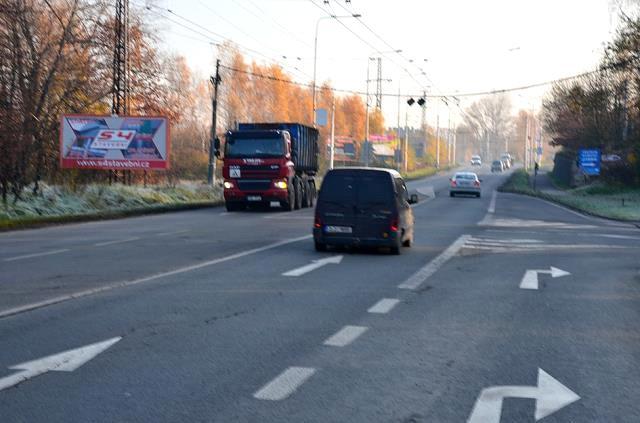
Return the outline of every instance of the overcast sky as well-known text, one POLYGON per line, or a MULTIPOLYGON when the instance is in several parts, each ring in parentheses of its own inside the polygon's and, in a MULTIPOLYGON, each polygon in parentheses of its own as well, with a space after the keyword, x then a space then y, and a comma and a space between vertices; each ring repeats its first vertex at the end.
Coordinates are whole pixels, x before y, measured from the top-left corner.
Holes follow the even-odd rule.
MULTIPOLYGON (((223 37, 235 41, 248 57, 259 62, 279 62, 297 81, 308 82, 312 81, 315 29, 319 18, 334 15, 362 14, 361 19, 339 18, 351 32, 334 19, 324 19, 319 22, 317 81, 331 80, 334 87, 362 91, 366 90, 367 57, 382 56, 382 75, 393 81, 384 83, 384 92, 411 95, 427 90, 431 94, 476 92, 521 86, 569 76, 594 69, 602 55, 603 43, 611 39, 617 26, 616 11, 609 0, 544 0, 530 1, 508 0, 350 0, 329 0, 329 5, 322 0, 154 0, 155 10, 188 27, 186 28, 154 14, 166 48, 187 58, 188 63, 198 72, 207 75, 212 72, 216 49, 209 43, 223 41, 223 37), (187 22, 163 9, 168 9, 194 23, 187 22), (393 49, 402 49, 402 54, 386 53, 393 49)), ((513 93, 512 99, 517 107, 538 108, 544 88, 513 93)), ((392 97, 383 99, 383 110, 389 125, 396 124, 398 100, 392 97)), ((432 99, 428 104, 427 114, 430 124, 435 122, 436 109, 446 119, 446 105, 432 99)), ((401 108, 402 122, 408 109, 410 126, 419 124, 420 112, 416 105, 407 109, 404 96, 401 108)), ((130 0, 133 7, 144 4, 144 0, 130 0)), ((375 66, 371 66, 371 78, 375 78, 375 66)), ((463 105, 478 98, 467 98, 463 105)), ((370 84, 371 91, 375 90, 375 83, 370 84)))

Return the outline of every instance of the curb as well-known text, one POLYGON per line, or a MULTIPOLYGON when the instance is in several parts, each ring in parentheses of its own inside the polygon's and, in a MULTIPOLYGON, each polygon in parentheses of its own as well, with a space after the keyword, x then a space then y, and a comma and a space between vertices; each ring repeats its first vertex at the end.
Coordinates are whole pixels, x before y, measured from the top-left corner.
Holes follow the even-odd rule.
POLYGON ((224 205, 224 200, 214 200, 209 201, 186 203, 171 204, 156 206, 144 207, 127 210, 117 210, 85 214, 64 215, 50 216, 36 216, 0 222, 0 232, 4 232, 16 230, 30 229, 48 226, 97 221, 120 219, 130 217, 199 209, 216 207, 224 205))

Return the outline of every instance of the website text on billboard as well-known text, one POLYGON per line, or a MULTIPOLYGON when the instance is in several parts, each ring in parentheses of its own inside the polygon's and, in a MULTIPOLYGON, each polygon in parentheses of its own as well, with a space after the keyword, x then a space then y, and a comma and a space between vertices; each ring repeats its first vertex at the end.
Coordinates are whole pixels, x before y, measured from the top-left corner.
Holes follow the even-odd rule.
POLYGON ((135 169, 167 169, 169 165, 170 140, 169 135, 169 123, 166 117, 72 115, 64 115, 61 120, 60 139, 60 167, 65 168, 88 169, 110 169, 114 170, 135 169))

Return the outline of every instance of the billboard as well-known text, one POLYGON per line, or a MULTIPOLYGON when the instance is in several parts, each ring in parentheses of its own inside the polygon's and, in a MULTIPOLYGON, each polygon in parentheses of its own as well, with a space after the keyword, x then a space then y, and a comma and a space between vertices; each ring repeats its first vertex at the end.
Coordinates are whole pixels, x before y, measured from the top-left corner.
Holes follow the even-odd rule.
POLYGON ((167 169, 169 165, 169 154, 170 144, 168 119, 163 117, 72 115, 63 115, 61 119, 60 134, 60 168, 133 170, 138 169, 167 169))

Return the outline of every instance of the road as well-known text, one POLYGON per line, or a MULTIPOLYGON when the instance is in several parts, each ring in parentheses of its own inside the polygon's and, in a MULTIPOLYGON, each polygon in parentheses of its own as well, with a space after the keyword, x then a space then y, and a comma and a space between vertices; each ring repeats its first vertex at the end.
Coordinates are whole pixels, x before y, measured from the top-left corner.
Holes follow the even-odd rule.
POLYGON ((219 208, 4 233, 0 235, 0 420, 4 422, 442 422, 640 422, 640 370, 637 365, 640 358, 640 230, 633 226, 583 216, 535 198, 493 192, 507 176, 490 174, 483 168, 483 198, 449 198, 447 174, 409 183, 409 188, 430 195, 414 207, 416 222, 415 245, 397 257, 374 251, 334 251, 315 253, 310 235, 313 211, 227 213, 219 208))

